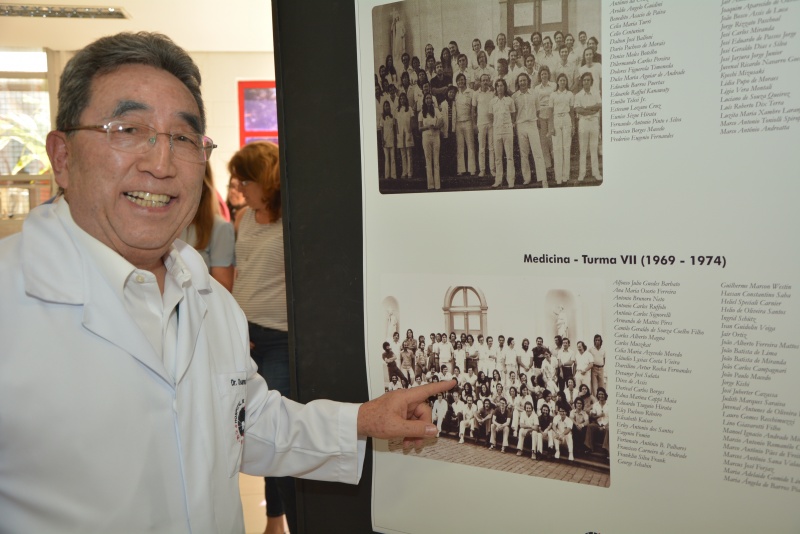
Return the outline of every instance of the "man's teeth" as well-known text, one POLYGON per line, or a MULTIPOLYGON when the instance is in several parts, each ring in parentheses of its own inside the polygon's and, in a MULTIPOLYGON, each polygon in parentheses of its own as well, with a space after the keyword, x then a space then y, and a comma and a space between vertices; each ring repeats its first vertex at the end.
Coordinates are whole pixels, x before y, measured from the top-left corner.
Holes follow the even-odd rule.
POLYGON ((136 191, 134 192, 129 192, 124 195, 132 202, 142 207, 150 208, 167 206, 171 198, 169 195, 155 194, 147 192, 136 191))

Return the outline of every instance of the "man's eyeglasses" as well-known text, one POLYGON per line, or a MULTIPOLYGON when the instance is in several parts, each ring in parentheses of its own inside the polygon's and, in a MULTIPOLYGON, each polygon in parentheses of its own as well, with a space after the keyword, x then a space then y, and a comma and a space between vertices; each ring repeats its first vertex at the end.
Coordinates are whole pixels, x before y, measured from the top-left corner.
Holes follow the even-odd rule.
POLYGON ((152 149, 155 145, 159 135, 166 135, 169 139, 170 148, 175 157, 184 161, 198 163, 205 163, 210 156, 213 149, 217 147, 211 138, 198 133, 188 132, 162 133, 149 126, 137 123, 121 121, 112 121, 103 125, 88 125, 65 128, 64 132, 87 130, 105 132, 110 146, 116 150, 131 153, 145 153, 152 149))

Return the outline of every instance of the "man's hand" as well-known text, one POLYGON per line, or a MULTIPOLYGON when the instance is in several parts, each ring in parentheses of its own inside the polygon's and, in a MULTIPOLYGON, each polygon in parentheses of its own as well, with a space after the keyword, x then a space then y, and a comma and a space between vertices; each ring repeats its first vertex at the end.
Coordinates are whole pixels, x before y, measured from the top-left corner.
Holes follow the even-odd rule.
POLYGON ((456 380, 447 380, 422 386, 389 392, 360 406, 358 414, 358 435, 386 439, 404 437, 404 447, 413 443, 417 446, 421 446, 422 438, 437 436, 437 427, 431 423, 431 409, 427 402, 429 397, 448 391, 454 387, 456 380))

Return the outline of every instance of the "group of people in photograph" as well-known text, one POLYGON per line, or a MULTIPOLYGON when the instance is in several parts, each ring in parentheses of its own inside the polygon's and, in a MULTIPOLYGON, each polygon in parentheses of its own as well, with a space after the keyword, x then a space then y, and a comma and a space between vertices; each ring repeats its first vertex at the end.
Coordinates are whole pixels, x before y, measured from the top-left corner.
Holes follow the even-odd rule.
POLYGON ((382 358, 386 366, 387 390, 416 387, 427 383, 454 380, 454 386, 449 392, 430 399, 433 420, 441 433, 457 435, 461 444, 468 437, 504 453, 512 444, 518 457, 528 453, 533 460, 550 456, 559 459, 564 446, 571 462, 576 454, 598 453, 608 458, 609 442, 609 411, 605 377, 606 352, 601 334, 595 335, 591 347, 578 340, 573 350, 570 338, 556 335, 552 347, 545 346, 543 337, 536 337, 533 347, 527 337, 518 343, 516 338, 498 335, 495 343, 494 337, 464 333, 430 333, 429 340, 423 335, 416 337, 410 328, 403 339, 396 330, 383 344, 382 358), (529 436, 530 445, 526 452, 525 444, 529 436))
POLYGON ((460 178, 464 184, 481 184, 481 178, 491 179, 491 188, 500 188, 504 181, 510 189, 517 184, 517 168, 523 185, 538 183, 541 187, 585 181, 590 177, 599 182, 603 179, 600 170, 601 56, 598 52, 599 39, 580 31, 576 40, 572 34, 558 31, 551 37, 533 31, 528 42, 518 36, 508 42, 504 33, 497 34, 496 41, 473 39, 470 50, 462 52, 456 41, 450 41, 436 57, 433 44, 426 44, 423 60, 404 51, 398 59, 389 53, 375 75, 375 89, 379 162, 383 181, 426 176, 428 190, 442 189, 441 176, 460 178), (572 161, 577 143, 578 172, 574 175, 572 161), (587 175, 587 155, 590 160, 591 175, 587 175))

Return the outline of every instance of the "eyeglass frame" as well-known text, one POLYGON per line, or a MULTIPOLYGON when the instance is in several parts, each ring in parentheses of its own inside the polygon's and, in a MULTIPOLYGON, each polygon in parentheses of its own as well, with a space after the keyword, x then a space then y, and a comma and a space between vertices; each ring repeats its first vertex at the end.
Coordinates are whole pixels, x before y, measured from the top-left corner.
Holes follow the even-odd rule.
POLYGON ((159 135, 164 135, 168 136, 169 140, 170 153, 179 159, 192 163, 206 163, 209 159, 213 149, 218 148, 211 138, 202 134, 195 132, 179 132, 173 133, 163 132, 159 132, 154 128, 145 124, 130 121, 112 120, 105 124, 95 125, 81 125, 69 127, 62 130, 65 133, 84 130, 102 132, 106 134, 107 141, 113 149, 128 153, 135 153, 143 154, 149 152, 155 145, 155 141, 159 135), (140 152, 133 152, 124 150, 114 146, 111 142, 112 124, 123 124, 141 127, 152 132, 152 137, 149 138, 144 146, 150 147, 140 152), (176 155, 174 149, 174 135, 185 135, 188 133, 201 136, 202 142, 201 151, 205 158, 204 160, 186 160, 176 155))

